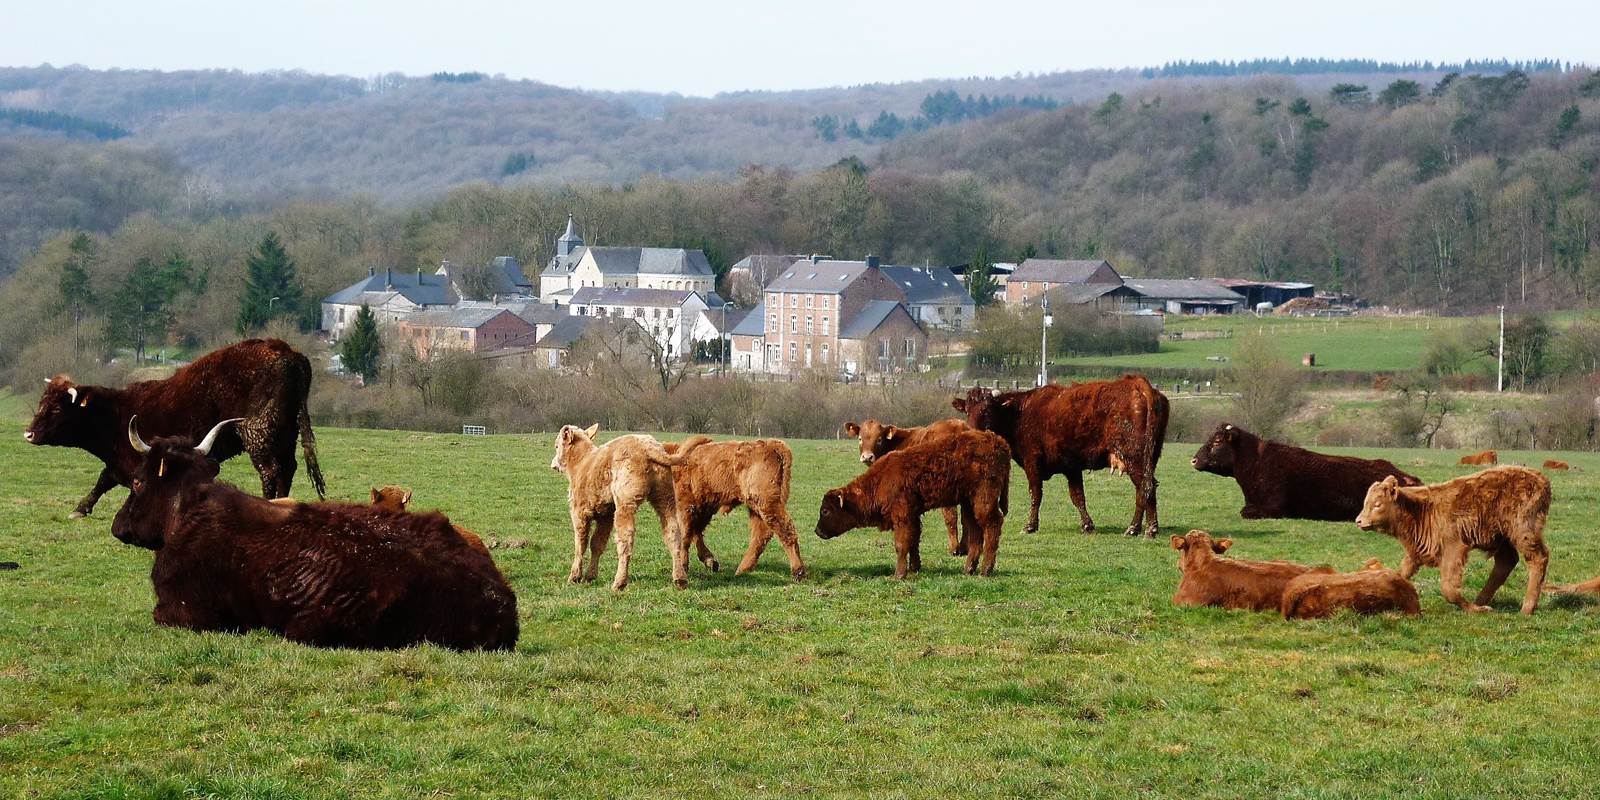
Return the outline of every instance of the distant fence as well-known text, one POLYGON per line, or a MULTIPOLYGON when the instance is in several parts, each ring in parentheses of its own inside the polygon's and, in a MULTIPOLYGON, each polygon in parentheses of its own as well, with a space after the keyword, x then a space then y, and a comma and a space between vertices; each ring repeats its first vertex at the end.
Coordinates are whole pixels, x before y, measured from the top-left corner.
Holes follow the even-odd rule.
POLYGON ((483 436, 487 435, 487 430, 486 426, 476 425, 462 425, 462 435, 483 436))

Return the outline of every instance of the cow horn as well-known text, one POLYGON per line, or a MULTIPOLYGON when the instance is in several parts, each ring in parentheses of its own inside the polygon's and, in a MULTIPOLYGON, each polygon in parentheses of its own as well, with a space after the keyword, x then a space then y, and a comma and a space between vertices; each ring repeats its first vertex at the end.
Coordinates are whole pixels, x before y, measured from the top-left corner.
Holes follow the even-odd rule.
POLYGON ((196 452, 208 456, 215 443, 216 439, 222 428, 230 423, 241 422, 244 418, 229 418, 221 421, 215 425, 195 448, 196 452))
POLYGON ((137 415, 130 417, 128 428, 128 440, 133 449, 138 453, 143 454, 149 452, 150 446, 144 442, 136 430, 136 423, 137 415))
POLYGON ((68 387, 69 403, 76 403, 78 396, 78 391, 76 387, 68 387))

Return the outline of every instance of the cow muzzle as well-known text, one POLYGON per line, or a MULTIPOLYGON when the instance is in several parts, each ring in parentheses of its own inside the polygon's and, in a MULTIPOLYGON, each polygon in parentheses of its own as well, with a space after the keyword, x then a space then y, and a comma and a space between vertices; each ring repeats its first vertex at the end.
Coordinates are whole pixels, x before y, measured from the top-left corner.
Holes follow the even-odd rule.
POLYGON ((860 463, 871 465, 875 459, 875 455, 868 453, 860 454, 860 463))
POLYGON ((23 432, 23 437, 25 441, 31 444, 35 442, 35 434, 32 430, 28 430, 23 432))
POLYGON ((1371 531, 1375 528, 1370 522, 1360 517, 1355 520, 1355 523, 1360 530, 1365 531, 1371 531))

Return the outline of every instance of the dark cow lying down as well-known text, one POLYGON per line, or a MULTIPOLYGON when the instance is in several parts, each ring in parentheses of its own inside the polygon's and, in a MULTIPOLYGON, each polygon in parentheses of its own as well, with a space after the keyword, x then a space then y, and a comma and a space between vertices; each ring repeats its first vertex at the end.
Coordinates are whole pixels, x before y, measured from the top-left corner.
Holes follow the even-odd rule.
POLYGON ((146 445, 130 419, 126 439, 144 458, 133 475, 131 495, 114 519, 112 532, 120 541, 156 551, 152 579, 157 600, 154 616, 156 623, 202 631, 241 632, 263 627, 300 643, 329 647, 396 648, 428 642, 456 649, 511 649, 519 636, 515 596, 489 556, 473 547, 438 513, 409 514, 375 507, 333 503, 277 505, 216 481, 218 466, 206 457, 220 432, 232 419, 217 424, 198 445, 183 437, 161 437, 146 445))
POLYGON ((1244 519, 1293 518, 1351 522, 1359 513, 1369 486, 1392 475, 1404 486, 1416 486, 1422 483, 1387 460, 1374 460, 1322 454, 1261 438, 1232 424, 1221 423, 1199 449, 1190 464, 1197 470, 1234 478, 1244 494, 1245 504, 1239 513, 1244 519))

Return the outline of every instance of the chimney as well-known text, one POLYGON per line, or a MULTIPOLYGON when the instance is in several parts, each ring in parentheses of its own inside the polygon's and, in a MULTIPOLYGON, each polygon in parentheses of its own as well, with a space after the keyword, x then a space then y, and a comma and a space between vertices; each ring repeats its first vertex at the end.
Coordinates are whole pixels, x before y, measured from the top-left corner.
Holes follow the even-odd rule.
POLYGON ((375 267, 369 266, 368 274, 370 278, 375 276, 375 267))
POLYGON ((385 290, 393 290, 393 285, 392 268, 386 268, 386 273, 385 290))
POLYGON ((868 268, 876 268, 880 266, 879 256, 869 254, 865 258, 865 263, 868 268))

